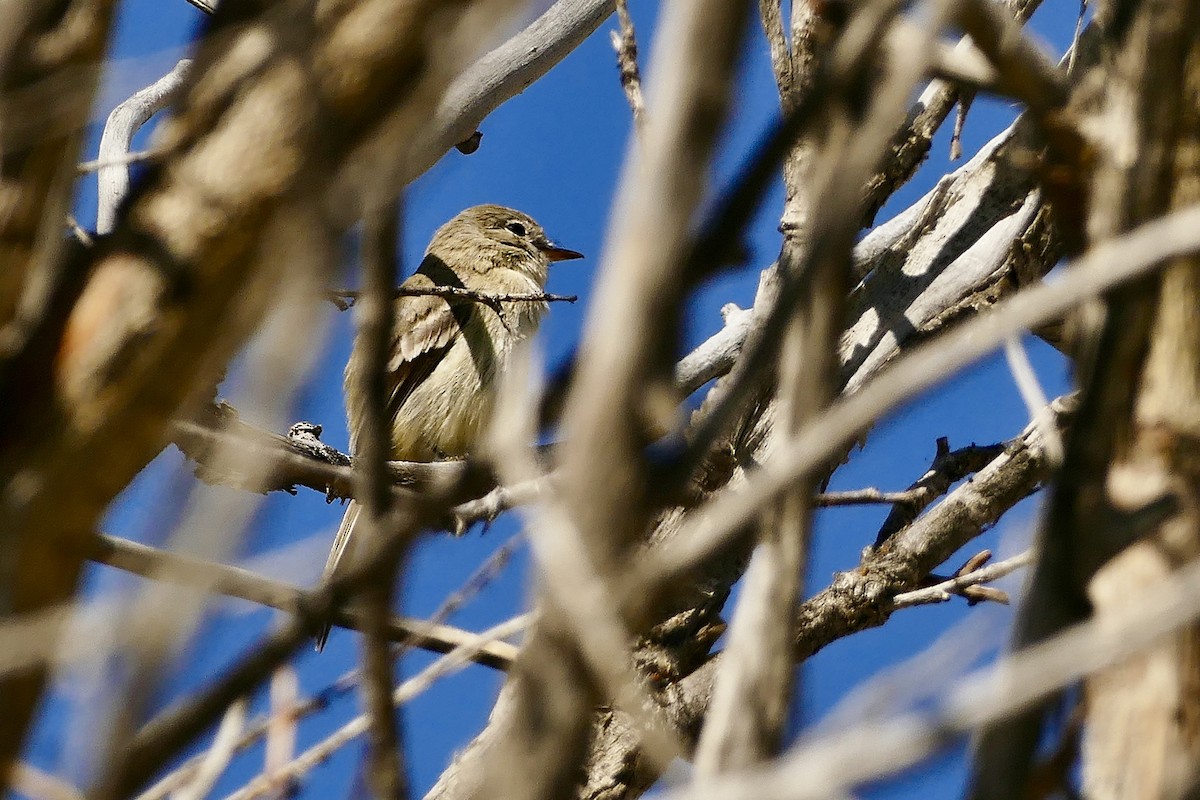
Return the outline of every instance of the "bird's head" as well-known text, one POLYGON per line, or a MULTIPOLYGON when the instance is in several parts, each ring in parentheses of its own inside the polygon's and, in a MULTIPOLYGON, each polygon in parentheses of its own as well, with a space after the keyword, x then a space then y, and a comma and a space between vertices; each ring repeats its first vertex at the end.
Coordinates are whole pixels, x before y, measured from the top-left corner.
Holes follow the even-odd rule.
POLYGON ((430 245, 429 252, 440 255, 443 251, 466 251, 491 255, 475 262, 481 270, 495 265, 530 273, 539 283, 544 282, 546 269, 551 262, 583 258, 582 254, 559 246, 549 239, 541 225, 525 213, 495 204, 473 206, 459 213, 436 232, 430 245))

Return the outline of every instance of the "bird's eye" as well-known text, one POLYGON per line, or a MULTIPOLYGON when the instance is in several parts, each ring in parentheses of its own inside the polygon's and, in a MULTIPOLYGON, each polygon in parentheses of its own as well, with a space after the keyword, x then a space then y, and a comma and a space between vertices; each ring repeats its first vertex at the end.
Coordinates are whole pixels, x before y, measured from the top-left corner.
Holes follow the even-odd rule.
POLYGON ((522 237, 526 235, 527 233, 526 227, 522 223, 515 221, 511 221, 505 226, 508 230, 517 235, 522 237))

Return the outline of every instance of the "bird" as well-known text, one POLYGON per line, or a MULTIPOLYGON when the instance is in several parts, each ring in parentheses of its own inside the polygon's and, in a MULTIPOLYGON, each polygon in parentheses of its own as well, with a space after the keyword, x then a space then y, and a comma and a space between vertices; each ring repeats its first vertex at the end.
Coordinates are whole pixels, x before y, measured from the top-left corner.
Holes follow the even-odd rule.
MULTIPOLYGON (((542 301, 486 303, 468 299, 400 295, 395 301, 394 331, 385 369, 391 460, 430 461, 465 457, 478 447, 490 419, 501 374, 516 345, 534 334, 548 306, 542 301)), ((581 253, 556 245, 534 219, 519 211, 492 203, 465 209, 440 227, 434 234, 415 273, 403 282, 401 289, 414 290, 455 287, 484 295, 543 293, 551 263, 583 258, 581 253)), ((361 395, 361 374, 366 367, 357 337, 344 374, 351 454, 359 450, 366 399, 361 395)), ((348 505, 332 545, 322 578, 328 581, 348 559, 362 506, 353 499, 348 505)), ((317 652, 322 651, 331 629, 327 624, 314 641, 317 652)))

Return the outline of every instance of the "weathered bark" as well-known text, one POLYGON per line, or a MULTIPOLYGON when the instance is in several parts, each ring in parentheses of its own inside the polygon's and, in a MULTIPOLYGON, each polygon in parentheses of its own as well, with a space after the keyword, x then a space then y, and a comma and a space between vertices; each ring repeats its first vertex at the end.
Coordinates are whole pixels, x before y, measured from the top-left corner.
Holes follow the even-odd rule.
MULTIPOLYGON (((1175 262, 1164 272, 1153 313, 1149 348, 1137 393, 1131 446, 1109 475, 1110 501, 1119 508, 1137 507, 1166 489, 1177 493, 1184 512, 1148 539, 1131 546, 1097 572, 1087 588, 1096 615, 1101 618, 1122 608, 1129 598, 1151 588, 1184 563, 1200 555, 1200 257, 1175 262)), ((1102 673, 1087 684, 1087 713, 1083 746, 1083 789, 1093 800, 1145 800, 1183 796, 1200 763, 1200 629, 1191 628, 1125 664, 1102 673)), ((1200 9, 1194 3, 1161 1, 1142 3, 1131 21, 1119 18, 1124 7, 1117 3, 1110 13, 1111 33, 1122 36, 1113 64, 1114 86, 1109 90, 1108 116, 1140 134, 1134 141, 1114 144, 1134 145, 1152 169, 1137 176, 1137 183, 1129 188, 1128 222, 1135 222, 1200 200, 1200 111, 1193 102, 1200 85, 1200 44, 1193 32, 1200 23, 1200 9)), ((1098 215, 1112 201, 1096 197, 1098 215)))
MULTIPOLYGON (((956 319, 978 312, 1045 274, 1057 259, 1061 249, 1029 175, 1014 161, 1026 140, 1006 132, 911 208, 867 237, 855 248, 854 262, 871 277, 851 295, 852 321, 840 342, 840 381, 856 385, 867 380, 897 354, 956 319)), ((685 735, 695 736, 706 712, 718 663, 705 661, 708 648, 724 628, 720 615, 730 588, 744 570, 748 553, 743 550, 714 559, 688 588, 677 593, 661 611, 660 622, 641 640, 636 655, 640 667, 664 688, 661 697, 671 718, 685 735)), ((882 559, 898 558, 907 565, 895 574, 899 583, 874 580, 880 567, 870 558, 800 610, 798 654, 802 658, 854 630, 883 623, 887 615, 878 613, 890 587, 908 586, 944 560, 967 540, 957 538, 947 551, 916 532, 912 544, 882 559)), ((629 719, 611 712, 600 713, 581 798, 637 797, 657 777, 642 757, 629 719)), ((741 439, 710 457, 698 482, 706 496, 742 481, 738 458, 754 462, 773 429, 773 406, 758 407, 743 426, 741 439)), ((983 501, 984 513, 951 503, 943 510, 958 517, 969 539, 1027 493, 1047 474, 1048 467, 1039 451, 1036 469, 1001 470, 997 492, 983 501)), ((686 509, 671 509, 657 521, 653 545, 671 540, 686 509)))

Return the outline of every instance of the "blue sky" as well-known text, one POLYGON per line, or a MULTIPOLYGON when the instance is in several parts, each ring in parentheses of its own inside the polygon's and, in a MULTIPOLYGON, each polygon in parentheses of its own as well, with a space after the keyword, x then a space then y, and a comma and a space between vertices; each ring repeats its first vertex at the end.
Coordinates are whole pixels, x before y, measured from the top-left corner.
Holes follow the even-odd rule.
MULTIPOLYGON (((402 259, 406 271, 415 266, 433 229, 464 207, 487 201, 529 211, 559 243, 586 253, 586 261, 560 264, 552 274, 549 291, 582 295, 579 305, 555 304, 543 329, 543 345, 550 365, 561 362, 576 345, 597 267, 602 261, 607 218, 630 133, 630 120, 608 40, 611 20, 547 76, 487 119, 481 149, 470 157, 453 152, 413 185, 407 196, 402 259)), ((880 426, 835 476, 831 488, 901 489, 927 469, 938 436, 948 436, 952 446, 1005 440, 1025 426, 1027 415, 1001 357, 991 357, 939 391, 912 403, 880 426)), ((804 665, 796 728, 815 724, 857 684, 926 648, 953 625, 968 625, 998 644, 1009 617, 1005 609, 952 604, 900 612, 885 626, 833 644, 804 665)), ((480 666, 443 681, 404 708, 413 789, 422 793, 484 722, 502 677, 480 666)), ((182 53, 202 15, 182 0, 125 0, 118 25, 113 64, 94 119, 101 122, 114 103, 164 73, 182 53)), ((241 555, 254 567, 302 584, 315 580, 342 509, 312 491, 295 496, 273 494, 260 507, 241 555)), ((352 317, 329 306, 314 317, 310 348, 317 352, 315 368, 303 376, 286 417, 263 420, 281 428, 301 418, 323 424, 327 443, 346 448, 340 374, 351 344, 352 317)), ((403 612, 427 616, 517 529, 513 520, 502 520, 485 533, 475 529, 463 538, 432 537, 420 545, 403 584, 403 612)), ((218 496, 223 490, 198 487, 178 452, 169 448, 113 506, 104 525, 113 534, 153 543, 163 542, 189 491, 218 496)), ((214 677, 269 627, 276 613, 218 599, 195 641, 180 654, 173 674, 159 690, 158 706, 214 677)), ((758 275, 777 252, 782 190, 776 186, 752 229, 750 266, 706 286, 690 305, 687 341, 695 345, 720 327, 719 307, 729 301, 749 306, 758 275)), ((75 674, 58 681, 27 750, 30 762, 76 781, 86 781, 88 760, 82 753, 92 736, 78 716, 82 678, 75 674)), ((716 166, 715 183, 723 184, 778 109, 764 42, 756 27, 743 61, 736 112, 716 166)), ((826 585, 835 571, 852 568, 886 513, 884 508, 826 510, 818 518, 809 582, 810 593, 826 585)), ((507 571, 450 621, 467 629, 481 629, 515 614, 529 594, 528 560, 521 549, 507 571)), ((948 797, 958 795, 964 773, 962 751, 951 751, 903 776, 864 790, 864 798, 948 797)), ((357 637, 336 630, 324 655, 304 651, 297 665, 303 693, 318 692, 355 664, 357 637)), ((315 770, 302 788, 301 797, 338 797, 357 791, 358 748, 352 747, 315 770)), ((971 111, 962 139, 967 157, 1014 118, 1009 103, 980 99, 971 111)), ((1078 7, 1073 0, 1048 0, 1032 26, 1056 55, 1064 52, 1078 7)), ((1036 521, 1036 501, 1026 501, 952 564, 986 546, 1012 551, 1036 521)), ((916 199, 948 168, 948 132, 942 132, 924 169, 878 216, 881 221, 916 199)), ((299 725, 299 749, 317 741, 358 711, 358 701, 352 692, 299 725)), ((1047 346, 1028 341, 1035 364, 1051 396, 1067 388, 1066 366, 1047 346)), ((236 758, 213 796, 224 796, 262 768, 261 745, 236 758)), ((127 592, 139 581, 98 566, 87 573, 89 591, 97 597, 127 592)), ((657 3, 630 0, 644 63, 651 48, 657 3)), ((95 184, 82 182, 75 212, 86 228, 95 221, 95 184)), ((410 675, 432 659, 417 652, 404 657, 399 671, 410 675)), ((236 373, 223 389, 235 404, 244 393, 236 373)), ((353 265, 331 285, 356 285, 353 265)), ((94 158, 99 124, 92 129, 85 158, 94 158)))

